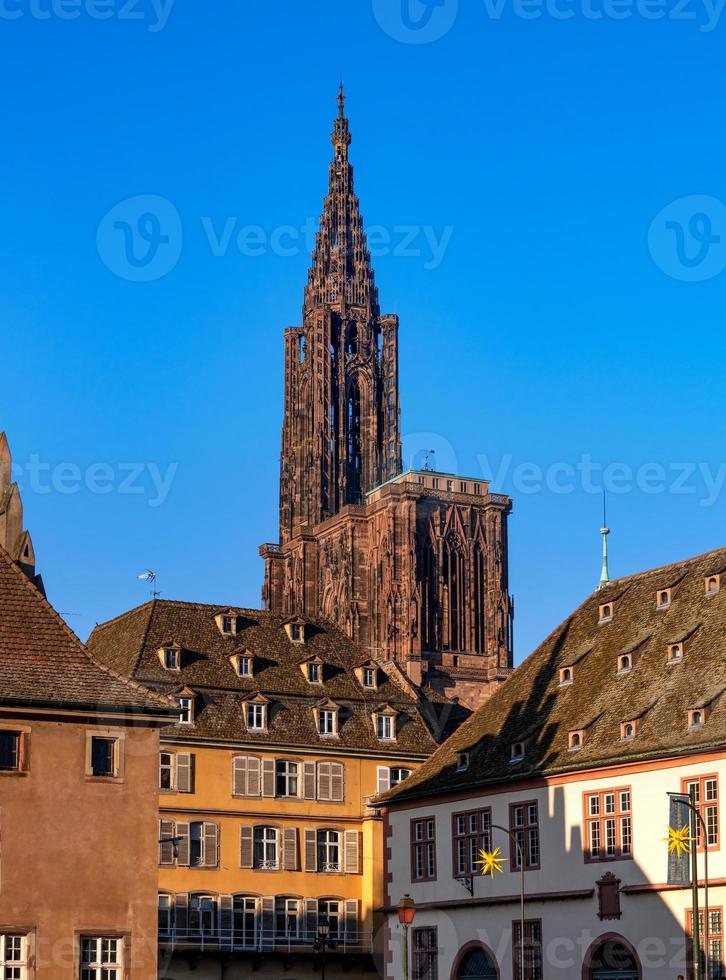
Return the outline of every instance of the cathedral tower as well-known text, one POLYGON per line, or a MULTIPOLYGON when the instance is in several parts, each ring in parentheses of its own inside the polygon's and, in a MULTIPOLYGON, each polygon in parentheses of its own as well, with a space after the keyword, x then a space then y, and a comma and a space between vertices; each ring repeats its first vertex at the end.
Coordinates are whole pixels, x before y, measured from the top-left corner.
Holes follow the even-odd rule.
POLYGON ((414 682, 427 684, 476 708, 512 670, 512 604, 508 592, 507 518, 512 506, 508 497, 491 493, 485 481, 430 471, 403 471, 398 380, 398 317, 382 315, 348 155, 351 140, 342 87, 332 137, 334 151, 329 170, 329 183, 304 296, 302 325, 285 330, 285 396, 281 454, 279 543, 261 545, 260 552, 265 561, 264 607, 280 614, 320 616, 332 620, 369 651, 372 659, 400 661, 414 682))

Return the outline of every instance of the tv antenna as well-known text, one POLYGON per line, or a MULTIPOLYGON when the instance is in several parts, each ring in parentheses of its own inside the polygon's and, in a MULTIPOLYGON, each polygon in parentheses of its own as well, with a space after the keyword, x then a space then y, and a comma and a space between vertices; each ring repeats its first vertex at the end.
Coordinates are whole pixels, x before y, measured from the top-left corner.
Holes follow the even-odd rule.
POLYGON ((149 584, 150 592, 150 597, 154 599, 160 596, 161 593, 156 589, 157 579, 157 574, 151 570, 147 570, 147 571, 137 576, 137 580, 145 581, 149 584))
POLYGON ((435 472, 435 457, 436 449, 429 449, 424 451, 424 461, 422 466, 422 470, 428 472, 435 472))

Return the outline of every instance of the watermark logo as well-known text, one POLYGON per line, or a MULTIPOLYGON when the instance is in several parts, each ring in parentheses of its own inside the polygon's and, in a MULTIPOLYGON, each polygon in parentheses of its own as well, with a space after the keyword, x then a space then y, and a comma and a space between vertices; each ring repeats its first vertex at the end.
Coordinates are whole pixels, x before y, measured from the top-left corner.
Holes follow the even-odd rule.
POLYGON ((670 203, 658 213, 651 223, 648 235, 648 245, 653 260, 665 274, 675 279, 687 282, 702 282, 714 278, 726 269, 726 204, 717 198, 704 195, 691 195, 676 200, 670 203))
POLYGON ((372 0, 373 13, 381 28, 394 40, 408 44, 428 44, 439 40, 447 34, 455 22, 458 14, 459 0, 372 0))
POLYGON ((148 33, 157 33, 164 29, 169 19, 175 0, 0 0, 0 20, 16 21, 22 18, 27 18, 38 21, 56 20, 75 21, 83 17, 95 20, 139 21, 146 22, 148 33))
POLYGON ((155 195, 138 195, 119 202, 105 215, 98 226, 96 240, 98 253, 104 263, 110 271, 121 278, 136 282, 148 282, 161 279, 176 266, 182 251, 183 235, 181 218, 177 209, 168 199, 155 195))

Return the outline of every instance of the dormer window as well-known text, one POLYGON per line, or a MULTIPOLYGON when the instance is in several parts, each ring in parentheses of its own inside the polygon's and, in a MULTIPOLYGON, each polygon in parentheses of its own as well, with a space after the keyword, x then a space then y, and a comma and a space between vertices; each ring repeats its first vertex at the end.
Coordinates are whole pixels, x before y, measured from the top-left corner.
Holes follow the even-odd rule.
POLYGON ((176 698, 179 705, 179 725, 191 725, 194 721, 194 705, 193 698, 190 694, 185 694, 176 698))
POLYGON ((253 677, 253 657, 249 654, 238 654, 231 658, 235 671, 239 677, 253 677))
POLYGON ((513 762, 523 760, 525 753, 525 746, 523 741, 519 741, 511 744, 511 761, 513 762))
POLYGON ((560 670, 560 686, 565 686, 573 684, 574 680, 574 667, 566 667, 561 669, 560 670))
POLYGON ((301 644, 305 643, 305 621, 301 620, 294 620, 285 624, 285 628, 288 638, 292 643, 301 644))
POLYGON ((238 618, 232 609, 215 615, 215 621, 220 632, 227 637, 235 636, 237 634, 238 618))
POLYGON ((260 702, 249 702, 245 705, 246 713, 246 724, 249 732, 258 732, 266 730, 267 724, 267 704, 260 702))
POLYGON ((656 608, 660 610, 665 610, 671 605, 672 597, 672 588, 666 588, 658 591, 656 599, 657 604, 656 608))
POLYGON ((614 612, 614 603, 607 603, 599 606, 599 623, 606 623, 612 620, 614 612))
POLYGON ((456 765, 457 772, 461 772, 465 771, 469 768, 470 760, 470 752, 466 751, 459 753, 457 757, 457 767, 456 765))
POLYGON ((702 708, 688 710, 688 727, 692 729, 701 727, 704 723, 706 719, 706 711, 702 708))
POLYGON ((369 667, 364 667, 362 675, 363 679, 363 687, 367 689, 376 689, 377 685, 376 678, 376 672, 375 668, 369 667))
POLYGON ((667 663, 678 663, 682 661, 683 657, 683 643, 678 643, 670 644, 668 647, 668 652, 667 663))
POLYGON ((337 717, 338 713, 336 709, 328 708, 322 708, 318 710, 318 733, 322 736, 333 736, 337 734, 337 717))
POLYGON ((706 596, 712 596, 716 594, 720 591, 720 586, 721 574, 709 576, 705 580, 705 592, 706 596))
POLYGON ((164 669, 171 671, 179 671, 181 668, 181 650, 179 646, 174 643, 165 643, 158 651, 158 657, 164 669))
POLYGON ((570 751, 578 751, 583 747, 585 740, 585 730, 575 730, 568 733, 568 747, 570 751))
POLYGON ((322 682, 321 671, 321 664, 313 661, 307 664, 307 669, 308 681, 311 683, 318 684, 322 682))
POLYGON ((638 728, 638 720, 632 720, 621 724, 620 729, 621 741, 630 741, 636 736, 638 728))
POLYGON ((630 654, 623 654, 618 657, 618 674, 622 674, 630 672, 632 668, 632 658, 630 654))
POLYGON ((378 714, 376 718, 377 738, 382 741, 393 741, 395 736, 394 733, 394 717, 390 715, 386 715, 378 714))

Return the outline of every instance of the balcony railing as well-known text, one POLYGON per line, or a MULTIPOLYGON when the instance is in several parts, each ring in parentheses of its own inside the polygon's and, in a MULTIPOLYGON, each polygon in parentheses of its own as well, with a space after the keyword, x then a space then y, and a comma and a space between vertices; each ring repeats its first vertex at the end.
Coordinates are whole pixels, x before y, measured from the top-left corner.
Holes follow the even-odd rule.
MULTIPOLYGON (((186 929, 159 925, 159 945, 167 947, 192 947, 201 951, 233 952, 288 951, 310 949, 317 938, 317 929, 307 929, 302 926, 295 932, 287 932, 274 929, 249 931, 241 929, 186 929)), ((330 939, 336 943, 337 952, 359 952, 372 949, 372 933, 357 930, 342 930, 336 935, 331 933, 330 939)))

